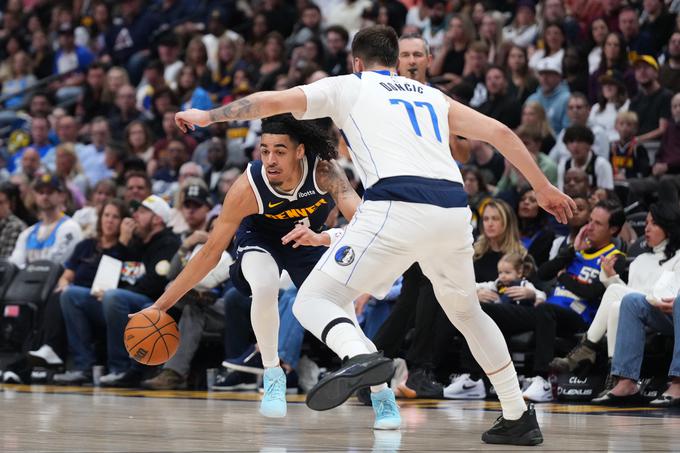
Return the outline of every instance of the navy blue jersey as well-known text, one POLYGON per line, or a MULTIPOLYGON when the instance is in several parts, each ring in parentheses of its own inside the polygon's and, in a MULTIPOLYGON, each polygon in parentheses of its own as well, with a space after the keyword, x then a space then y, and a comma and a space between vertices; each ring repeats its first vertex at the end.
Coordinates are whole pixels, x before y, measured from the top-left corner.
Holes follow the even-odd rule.
POLYGON ((297 223, 301 223, 316 232, 322 231, 327 217, 330 211, 334 206, 334 201, 330 195, 320 190, 315 180, 315 174, 317 159, 306 156, 303 160, 303 176, 300 184, 292 194, 287 195, 277 192, 269 183, 266 176, 265 169, 261 161, 254 161, 249 164, 247 170, 248 179, 257 199, 258 207, 258 213, 247 217, 243 220, 239 230, 243 232, 247 230, 273 236, 278 240, 293 229, 297 223))

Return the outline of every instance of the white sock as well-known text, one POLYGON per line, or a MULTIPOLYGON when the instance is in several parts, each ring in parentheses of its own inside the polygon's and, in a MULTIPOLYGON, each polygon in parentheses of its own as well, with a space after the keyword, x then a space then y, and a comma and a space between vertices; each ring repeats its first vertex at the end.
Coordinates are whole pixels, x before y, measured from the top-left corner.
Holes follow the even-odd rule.
POLYGON ((503 417, 507 420, 518 420, 527 409, 519 385, 514 365, 511 363, 498 372, 488 376, 497 394, 502 406, 503 417))
POLYGON ((374 386, 371 386, 370 388, 372 393, 377 393, 384 390, 388 388, 387 384, 385 383, 374 386))
POLYGON ((357 355, 366 354, 370 352, 363 340, 359 335, 354 325, 347 322, 342 322, 333 326, 328 332, 326 338, 326 345, 338 355, 342 360, 346 357, 352 358, 357 355))

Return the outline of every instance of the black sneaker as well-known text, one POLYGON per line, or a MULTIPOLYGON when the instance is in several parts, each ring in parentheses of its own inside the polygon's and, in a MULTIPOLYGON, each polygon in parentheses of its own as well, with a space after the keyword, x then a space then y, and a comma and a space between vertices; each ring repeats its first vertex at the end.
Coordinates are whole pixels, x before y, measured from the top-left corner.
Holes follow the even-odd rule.
POLYGON ((107 376, 114 375, 113 379, 104 379, 103 380, 104 376, 100 381, 102 387, 129 388, 139 388, 142 380, 142 373, 135 369, 130 369, 122 373, 117 374, 111 373, 107 376))
POLYGON ((383 357, 381 352, 368 354, 361 354, 345 361, 340 369, 328 374, 308 392, 306 399, 307 406, 311 409, 319 411, 328 410, 338 406, 343 403, 357 390, 362 387, 376 385, 389 381, 394 371, 393 360, 383 357))
POLYGON ((363 387, 356 391, 356 396, 359 402, 366 406, 372 406, 371 396, 371 392, 370 387, 363 387))
POLYGON ((426 399, 443 399, 443 385, 437 382, 436 382, 430 370, 419 368, 409 372, 408 378, 405 384, 405 387, 412 392, 413 396, 405 395, 408 397, 426 399))
POLYGON ((217 391, 250 391, 257 390, 257 377, 255 374, 225 369, 221 369, 217 375, 215 380, 215 384, 211 387, 212 390, 217 391))
POLYGON ((500 416, 496 421, 493 427, 487 431, 482 436, 482 441, 491 444, 500 444, 530 446, 538 445, 543 442, 543 437, 537 422, 534 406, 531 403, 528 408, 518 420, 507 420, 500 416))

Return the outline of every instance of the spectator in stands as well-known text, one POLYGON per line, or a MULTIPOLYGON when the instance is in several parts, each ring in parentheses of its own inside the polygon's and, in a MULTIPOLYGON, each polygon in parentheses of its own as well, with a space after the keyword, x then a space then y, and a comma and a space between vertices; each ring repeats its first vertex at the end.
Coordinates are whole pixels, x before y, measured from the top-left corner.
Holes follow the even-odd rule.
MULTIPOLYGON (((23 51, 19 51, 12 57, 11 64, 11 78, 3 82, 1 95, 4 97, 23 91, 35 84, 37 80, 32 73, 32 65, 28 54, 23 51)), ((9 109, 15 109, 25 105, 27 98, 25 94, 17 94, 16 96, 10 97, 4 102, 4 106, 9 109)))
POLYGON ((348 73, 347 64, 348 53, 347 48, 349 41, 349 34, 345 28, 340 25, 330 25, 325 31, 326 44, 327 48, 325 70, 330 76, 342 75, 348 73))
MULTIPOLYGON (((182 312, 178 326, 182 340, 176 353, 169 361, 164 364, 160 373, 156 377, 142 381, 142 387, 157 390, 163 390, 182 389, 187 387, 187 380, 190 370, 191 363, 200 344, 204 332, 221 333, 224 328, 225 302, 223 298, 218 299, 213 289, 220 285, 229 278, 229 268, 234 259, 224 250, 218 263, 202 281, 179 302, 182 312)), ((207 231, 199 228, 186 237, 171 262, 168 279, 174 279, 186 264, 204 245, 212 225, 212 220, 207 231)))
POLYGON ((642 201, 649 195, 659 192, 664 192, 672 198, 677 198, 677 194, 680 189, 680 93, 674 95, 671 102, 671 108, 672 118, 662 138, 656 161, 652 167, 652 176, 639 179, 630 179, 629 184, 632 200, 642 201))
POLYGON ((93 6, 92 15, 93 21, 89 28, 90 43, 90 47, 97 56, 99 56, 105 51, 106 47, 105 39, 108 32, 112 25, 112 17, 109 6, 106 2, 98 2, 93 6))
POLYGON ((659 67, 655 58, 649 55, 642 55, 636 58, 634 65, 636 79, 639 85, 639 92, 631 101, 630 110, 636 112, 640 121, 638 142, 660 140, 664 132, 667 128, 670 117, 670 104, 672 93, 660 85, 658 81, 658 73, 659 67))
POLYGON ((600 87, 597 103, 592 106, 588 117, 587 124, 601 127, 607 135, 609 142, 615 141, 619 139, 619 135, 615 128, 615 124, 617 115, 622 112, 628 111, 630 103, 627 94, 622 74, 615 70, 609 70, 599 77, 600 87))
POLYGON ((3 183, 0 187, 0 259, 7 259, 12 253, 14 249, 20 233, 26 229, 26 224, 14 214, 19 212, 22 207, 25 211, 23 204, 17 206, 12 203, 22 203, 20 198, 17 197, 18 193, 17 189, 10 183, 3 183))
POLYGON ((544 26, 542 37, 543 48, 536 50, 529 60, 529 68, 536 70, 539 66, 539 62, 546 60, 552 61, 554 65, 562 66, 562 61, 564 57, 566 42, 566 38, 561 23, 549 23, 544 26))
POLYGON ((527 52, 525 48, 513 44, 509 48, 502 61, 502 67, 508 71, 514 90, 514 99, 522 105, 531 94, 535 92, 538 86, 538 81, 529 69, 528 64, 527 52))
POLYGON ((589 74, 594 74, 600 66, 602 60, 604 43, 609 32, 608 26, 604 18, 597 18, 590 25, 590 40, 589 45, 592 47, 588 55, 588 62, 589 74))
MULTIPOLYGON (((482 221, 479 230, 480 234, 474 245, 474 269, 477 282, 492 281, 497 278, 497 263, 504 254, 515 252, 523 255, 527 253, 520 240, 516 216, 510 207, 504 201, 493 199, 487 202, 482 212, 482 221)), ((484 298, 483 289, 477 292, 480 300, 484 298)))
MULTIPOLYGON (((541 132, 537 127, 527 126, 521 126, 515 132, 521 140, 534 158, 541 169, 551 183, 557 184, 557 165, 545 154, 540 152, 540 148, 542 139, 541 132)), ((505 191, 510 190, 517 193, 529 186, 528 182, 516 170, 511 164, 507 163, 505 169, 503 176, 499 181, 496 188, 497 193, 501 194, 505 191)), ((512 197, 508 200, 515 201, 516 197, 512 197)))
MULTIPOLYGON (((680 209, 676 203, 657 203, 652 205, 646 219, 645 232, 646 243, 650 250, 637 256, 629 266, 627 284, 613 267, 619 255, 610 255, 603 259, 600 279, 607 288, 603 296, 593 321, 582 342, 565 357, 553 359, 552 367, 564 371, 574 371, 580 366, 588 363, 595 365, 598 344, 607 333, 607 353, 610 360, 614 355, 619 324, 619 312, 621 301, 625 295, 634 293, 643 294, 653 298, 655 286, 665 272, 675 273, 675 279, 680 279, 680 209)), ((608 387, 601 395, 606 395, 612 386, 608 387)))
MULTIPOLYGON (((520 192, 517 213, 519 228, 520 239, 522 244, 534 261, 538 267, 548 260, 550 251, 555 237, 554 230, 548 226, 548 220, 549 214, 540 207, 537 202, 535 191, 530 188, 525 188, 520 192)), ((530 277, 530 274, 526 274, 525 277, 530 277)))
POLYGON ((267 35, 265 40, 263 52, 257 72, 257 82, 256 86, 257 90, 270 90, 274 88, 276 79, 279 75, 288 73, 288 67, 285 58, 285 49, 283 37, 277 32, 272 32, 267 35))
POLYGON ((89 132, 89 121, 93 118, 100 116, 105 118, 109 113, 112 106, 104 97, 105 88, 106 70, 102 64, 96 62, 88 66, 82 92, 76 109, 77 115, 81 123, 85 123, 85 130, 80 132, 89 132))
POLYGON ((157 43, 158 56, 164 67, 164 71, 163 75, 167 86, 174 90, 176 89, 176 82, 179 71, 185 63, 179 58, 180 54, 179 41, 174 33, 164 33, 157 43))
POLYGON ((629 97, 634 96, 637 92, 637 84, 635 77, 634 71, 630 66, 626 46, 620 34, 615 32, 610 32, 605 39, 603 49, 602 56, 599 68, 594 72, 590 74, 588 85, 588 96, 591 103, 597 102, 600 89, 600 77, 610 71, 617 71, 622 74, 625 86, 629 97))
POLYGON ((539 76, 539 88, 527 100, 527 102, 536 101, 540 103, 546 112, 553 130, 558 133, 568 125, 569 120, 567 116, 567 104, 569 97, 569 90, 566 83, 562 79, 562 67, 551 60, 544 60, 539 65, 537 69, 539 76))
MULTIPOLYGON (((573 245, 575 239, 582 227, 589 222, 591 208, 586 193, 576 193, 570 195, 576 204, 573 217, 568 220, 569 231, 567 235, 555 237, 549 255, 550 260, 554 259, 557 255, 573 245)), ((581 170, 571 169, 568 173, 582 173, 583 179, 587 185, 587 176, 581 170)))
POLYGON ((201 87, 207 90, 212 83, 212 79, 209 67, 208 66, 208 52, 200 36, 196 36, 189 41, 185 51, 185 66, 192 66, 195 72, 196 85, 201 87))
POLYGON ((213 103, 207 91, 198 84, 197 74, 195 69, 191 66, 186 65, 182 67, 178 73, 176 93, 181 103, 181 108, 184 110, 192 108, 207 110, 213 108, 213 103))
POLYGON ((96 236, 97 222, 105 203, 110 200, 116 198, 116 185, 111 179, 102 179, 94 186, 92 191, 88 200, 88 204, 74 213, 73 218, 80 226, 83 232, 83 238, 91 238, 96 236))
POLYGON ((139 158, 147 164, 153 156, 154 151, 153 144, 153 139, 151 132, 146 123, 140 120, 134 120, 127 125, 123 134, 126 147, 129 155, 139 158))
MULTIPOLYGON (((152 194, 138 204, 132 218, 125 218, 121 225, 120 243, 125 247, 124 255, 125 265, 121 277, 121 288, 105 291, 102 297, 101 304, 106 324, 108 360, 108 374, 102 377, 101 382, 103 386, 136 386, 141 380, 140 371, 133 366, 123 343, 123 332, 128 319, 128 314, 139 311, 149 306, 160 296, 168 282, 167 277, 171 260, 180 245, 179 239, 166 227, 170 213, 170 208, 164 200, 152 194)), ((88 299, 88 304, 100 304, 99 301, 88 299)))
POLYGON ((610 160, 613 170, 614 180, 625 184, 626 180, 632 178, 642 178, 650 175, 650 166, 648 153, 646 148, 637 141, 638 121, 637 115, 633 112, 624 111, 618 114, 616 118, 616 131, 619 136, 618 140, 611 143, 610 156, 610 160))
POLYGON ((133 86, 126 84, 120 87, 115 93, 114 107, 108 117, 109 123, 113 138, 118 140, 123 139, 123 133, 126 129, 128 125, 134 121, 143 119, 141 112, 136 107, 135 94, 135 90, 133 86))
MULTIPOLYGON (((497 15, 488 12, 483 14, 479 28, 479 38, 487 47, 489 49, 487 62, 493 64, 500 60, 500 56, 502 44, 502 25, 497 15)), ((482 3, 478 1, 477 5, 482 5, 482 3)))
POLYGON ((521 0, 516 3, 516 9, 514 18, 511 24, 510 24, 503 29, 503 37, 504 41, 509 41, 518 46, 526 48, 535 42, 538 32, 538 24, 535 15, 535 3, 531 0, 521 0))
POLYGON ((125 176, 125 190, 123 198, 126 202, 130 203, 133 201, 141 202, 149 196, 151 195, 151 181, 145 173, 141 172, 131 172, 125 176))
POLYGON ((54 84, 52 88, 57 90, 57 98, 63 100, 73 97, 79 96, 82 90, 80 86, 84 80, 84 75, 88 67, 93 60, 94 56, 89 49, 75 44, 74 33, 73 26, 69 23, 64 23, 59 26, 58 33, 58 37, 59 48, 55 54, 54 67, 54 74, 68 75, 64 80, 54 84))
MULTIPOLYGON (((586 97, 581 93, 572 93, 569 98, 567 105, 567 114, 570 126, 576 126, 587 127, 592 132, 594 139, 592 150, 596 155, 605 159, 609 159, 609 141, 606 131, 600 126, 596 124, 589 124, 588 121, 590 110, 590 106, 586 97)), ((559 163, 570 157, 570 152, 567 148, 564 138, 566 129, 563 129, 558 135, 556 139, 556 144, 550 152, 550 158, 559 163)))
POLYGON ((643 10, 639 20, 640 28, 640 32, 646 34, 651 37, 651 45, 652 55, 659 55, 664 47, 668 42, 675 28, 675 15, 669 13, 663 0, 645 0, 643 3, 643 10))
POLYGON ((106 118, 100 116, 92 119, 89 128, 90 132, 91 144, 77 148, 78 157, 88 181, 90 185, 94 185, 104 179, 111 178, 113 175, 111 170, 106 167, 105 162, 105 150, 110 138, 110 133, 109 124, 106 118))
POLYGON ((469 140, 471 159, 469 163, 478 168, 484 176, 486 183, 490 185, 496 185, 504 173, 505 167, 505 160, 492 146, 485 142, 474 140, 469 140))
POLYGON ((478 110, 482 113, 496 119, 512 129, 514 129, 519 125, 521 116, 521 106, 508 91, 508 82, 504 70, 499 66, 492 66, 487 69, 485 77, 485 83, 488 96, 486 101, 479 106, 478 110))
POLYGON ((671 36, 668 42, 667 51, 667 58, 665 62, 661 67, 659 71, 659 81, 660 85, 674 93, 680 92, 680 31, 676 31, 671 36))
MULTIPOLYGON (((124 248, 119 242, 119 238, 122 220, 126 217, 126 208, 123 203, 117 200, 108 200, 97 217, 97 232, 95 237, 86 239, 78 243, 73 253, 65 265, 65 269, 55 289, 55 294, 60 303, 65 324, 69 352, 73 360, 73 369, 54 376, 54 382, 58 384, 78 385, 91 382, 92 378, 92 368, 97 362, 94 341, 104 336, 106 326, 101 302, 97 299, 100 294, 92 286, 101 258, 105 255, 119 260, 123 260, 124 248)), ((48 357, 46 353, 39 350, 35 355, 48 357)))
POLYGON ((24 176, 27 183, 32 183, 38 175, 47 172, 46 168, 41 163, 41 158, 39 153, 34 147, 27 147, 22 153, 20 162, 20 166, 16 168, 14 175, 19 176, 24 176))
POLYGON ((62 212, 65 188, 58 178, 46 172, 37 178, 33 184, 36 204, 40 221, 24 230, 19 236, 9 261, 22 268, 33 261, 46 259, 62 265, 71 254, 75 246, 82 239, 82 231, 76 222, 62 212))
POLYGON ((619 13, 619 30, 624 39, 624 46, 629 51, 629 60, 634 60, 636 56, 643 55, 655 55, 652 40, 649 34, 640 30, 639 16, 637 10, 629 5, 621 9, 619 13))
POLYGON ((73 143, 66 143, 57 146, 55 154, 56 158, 54 175, 60 179, 70 193, 73 201, 73 206, 67 206, 67 212, 71 213, 85 204, 85 197, 89 188, 89 184, 76 155, 75 149, 73 143), (71 210, 71 207, 76 208, 71 210))
POLYGON ((31 144, 27 147, 20 150, 10 158, 7 164, 8 171, 15 172, 20 171, 18 163, 21 162, 24 151, 30 147, 39 154, 39 157, 43 157, 51 150, 53 146, 49 139, 49 122, 46 117, 33 117, 31 120, 30 135, 31 133, 31 144))
POLYGON ((52 48, 46 34, 43 30, 37 30, 32 33, 31 38, 30 54, 34 69, 33 73, 39 81, 53 74, 54 64, 54 57, 52 48))
POLYGON ((234 75, 237 70, 243 70, 247 68, 247 64, 242 58, 242 50, 243 44, 239 41, 226 36, 219 39, 216 64, 213 70, 213 83, 217 92, 217 97, 218 103, 226 97, 231 95, 234 88, 234 75))
POLYGON ((157 30, 158 20, 150 11, 143 11, 141 0, 126 0, 120 4, 121 21, 114 21, 113 27, 108 31, 105 41, 106 45, 105 58, 115 65, 125 66, 130 76, 131 82, 135 85, 139 83, 142 75, 143 68, 148 58, 148 50, 152 34, 150 30, 157 30))
POLYGON ((292 34, 286 39, 286 44, 288 48, 292 48, 303 45, 304 43, 313 38, 321 38, 321 28, 322 16, 321 11, 317 5, 312 2, 308 3, 301 9, 300 14, 299 21, 295 23, 292 34))
POLYGON ((473 26, 465 16, 459 15, 454 15, 449 21, 449 26, 438 53, 434 54, 434 58, 431 66, 430 71, 433 76, 442 76, 447 78, 454 85, 460 83, 462 78, 465 65, 465 55, 468 48, 475 38, 475 34, 473 26))
POLYGON ((520 126, 522 127, 537 128, 541 134, 541 142, 540 151, 547 155, 555 144, 555 137, 554 132, 551 127, 544 108, 538 101, 529 101, 523 106, 520 126))
POLYGON ((166 86, 163 76, 164 67, 160 60, 151 60, 144 69, 143 75, 143 79, 137 89, 136 97, 137 99, 137 107, 145 116, 152 117, 153 115, 153 98, 155 93, 166 86))
POLYGON ((608 160, 594 153, 592 147, 594 140, 594 136, 590 129, 584 126, 576 125, 566 129, 563 140, 566 145, 571 157, 561 161, 558 167, 558 186, 561 190, 564 186, 564 179, 566 171, 573 167, 579 168, 584 170, 588 176, 590 187, 598 187, 606 189, 614 189, 612 167, 608 160))
POLYGON ((227 154, 224 142, 218 138, 211 138, 208 150, 208 161, 210 166, 203 176, 209 189, 213 194, 216 193, 218 183, 223 172, 235 166, 229 164, 227 160, 227 154))
POLYGON ((48 93, 39 91, 33 94, 29 103, 28 113, 31 118, 40 117, 47 118, 52 112, 53 106, 53 102, 51 97, 48 93))

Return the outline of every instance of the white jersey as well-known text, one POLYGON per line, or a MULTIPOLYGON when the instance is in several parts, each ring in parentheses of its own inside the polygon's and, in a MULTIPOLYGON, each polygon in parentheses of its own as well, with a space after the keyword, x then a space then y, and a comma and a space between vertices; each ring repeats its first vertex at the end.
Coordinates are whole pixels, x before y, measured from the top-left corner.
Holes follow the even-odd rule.
POLYGON ((387 71, 367 71, 360 73, 326 78, 302 87, 307 99, 307 111, 298 119, 310 119, 330 117, 340 129, 346 141, 364 187, 369 188, 382 179, 398 176, 411 176, 462 183, 462 176, 449 150, 448 101, 440 91, 410 79, 391 74, 387 71))

